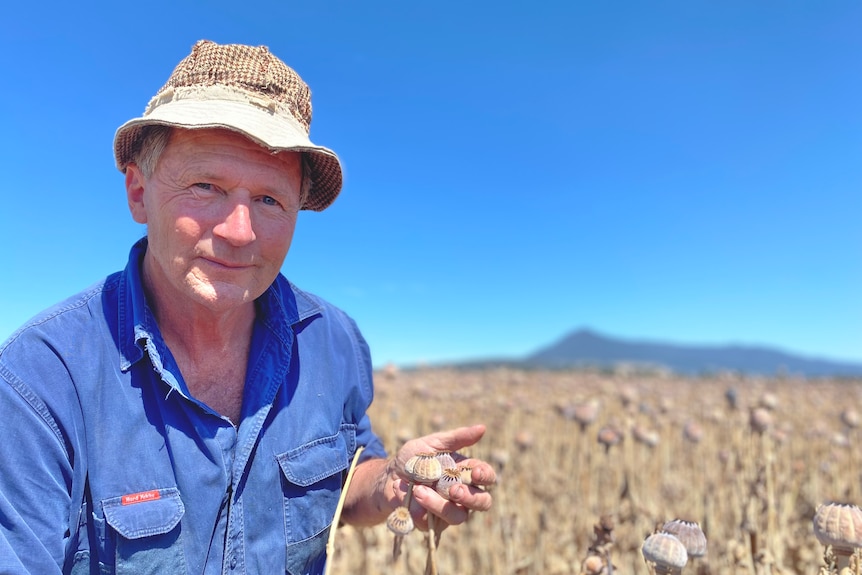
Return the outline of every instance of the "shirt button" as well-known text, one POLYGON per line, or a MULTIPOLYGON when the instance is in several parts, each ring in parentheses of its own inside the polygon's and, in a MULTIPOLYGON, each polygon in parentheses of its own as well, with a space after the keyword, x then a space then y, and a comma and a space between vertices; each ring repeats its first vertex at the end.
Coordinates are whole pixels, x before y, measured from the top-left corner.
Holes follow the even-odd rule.
POLYGON ((231 557, 230 564, 230 568, 234 570, 237 564, 237 559, 235 555, 231 557))

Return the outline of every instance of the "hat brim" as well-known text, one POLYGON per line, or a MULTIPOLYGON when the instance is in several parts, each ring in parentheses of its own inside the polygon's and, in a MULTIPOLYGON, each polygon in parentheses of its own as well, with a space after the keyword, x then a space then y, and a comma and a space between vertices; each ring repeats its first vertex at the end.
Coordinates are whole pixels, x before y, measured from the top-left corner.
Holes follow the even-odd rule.
POLYGON ((251 103, 228 100, 216 100, 178 99, 155 106, 144 116, 130 120, 118 128, 114 141, 115 162, 118 168, 124 172, 139 144, 138 140, 144 127, 150 125, 163 125, 185 129, 222 128, 237 132, 275 153, 286 151, 304 152, 309 167, 311 183, 309 195, 302 209, 322 211, 334 201, 340 192, 343 178, 341 164, 336 154, 330 149, 313 144, 303 128, 289 117, 274 113, 268 108, 251 103))

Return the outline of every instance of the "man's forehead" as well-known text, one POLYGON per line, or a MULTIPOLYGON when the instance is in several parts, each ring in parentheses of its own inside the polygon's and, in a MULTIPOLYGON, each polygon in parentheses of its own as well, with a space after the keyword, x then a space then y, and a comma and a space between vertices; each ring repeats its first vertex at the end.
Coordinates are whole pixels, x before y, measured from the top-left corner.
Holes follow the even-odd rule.
POLYGON ((266 157, 286 166, 292 166, 301 161, 302 152, 288 150, 282 151, 274 151, 241 133, 221 128, 205 128, 203 129, 174 129, 168 142, 167 148, 175 152, 187 152, 189 157, 187 161, 198 160, 203 161, 208 159, 206 151, 216 155, 220 153, 227 154, 227 150, 233 150, 258 157, 262 162, 266 157))

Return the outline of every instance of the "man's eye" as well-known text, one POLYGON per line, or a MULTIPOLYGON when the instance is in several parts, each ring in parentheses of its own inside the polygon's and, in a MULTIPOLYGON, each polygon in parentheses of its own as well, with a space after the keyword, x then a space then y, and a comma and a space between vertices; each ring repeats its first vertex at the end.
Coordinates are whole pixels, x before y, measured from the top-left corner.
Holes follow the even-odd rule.
POLYGON ((203 182, 198 182, 200 183, 195 183, 193 186, 200 189, 209 191, 213 189, 214 186, 212 184, 203 182))
POLYGON ((274 198, 270 196, 263 196, 261 201, 266 205, 273 206, 278 206, 280 205, 278 201, 274 198))

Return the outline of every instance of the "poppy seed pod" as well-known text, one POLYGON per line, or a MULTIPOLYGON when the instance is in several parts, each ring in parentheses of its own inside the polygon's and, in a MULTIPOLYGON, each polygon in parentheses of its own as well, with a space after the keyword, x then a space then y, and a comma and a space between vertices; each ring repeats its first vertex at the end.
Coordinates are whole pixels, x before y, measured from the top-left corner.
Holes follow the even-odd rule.
POLYGON ((669 533, 657 532, 647 537, 642 546, 642 553, 645 560, 654 564, 656 575, 679 575, 687 562, 688 557, 684 544, 675 536, 669 533))
POLYGON ((860 418, 859 414, 855 409, 851 408, 847 408, 841 412, 841 420, 843 424, 849 428, 856 429, 860 424, 860 418))
POLYGON ((600 429, 597 435, 597 441, 604 446, 606 452, 613 446, 617 445, 623 441, 624 437, 623 432, 616 425, 609 424, 600 429))
POLYGON ((637 425, 632 428, 632 435, 636 441, 645 445, 651 448, 659 444, 660 437, 657 431, 637 425))
POLYGON ((573 407, 571 416, 580 426, 583 432, 590 424, 594 422, 598 414, 599 409, 599 405, 596 400, 592 400, 585 403, 579 404, 573 407))
POLYGON ((386 523, 387 526, 390 531, 397 535, 403 536, 408 534, 414 529, 414 525, 412 517, 408 509, 403 506, 398 506, 388 517, 386 523))
POLYGON ((462 483, 468 485, 472 485, 472 467, 468 466, 459 466, 458 469, 462 483))
POLYGON ((707 540, 705 535, 699 525, 695 522, 679 519, 675 519, 665 523, 661 530, 677 537, 684 544, 688 557, 701 557, 705 555, 707 551, 707 540))
POLYGON ((759 434, 762 434, 769 430, 772 426, 773 421, 771 413, 766 408, 758 407, 751 411, 749 420, 752 430, 759 434))
POLYGON ((457 465, 450 451, 439 451, 436 453, 436 457, 440 462, 443 470, 447 469, 456 468, 457 465))
POLYGON ((423 452, 411 457, 405 464, 404 469, 409 478, 417 483, 426 484, 432 484, 440 478, 443 468, 435 453, 427 452, 423 452))
POLYGON ((857 505, 837 503, 819 505, 813 519, 813 528, 815 536, 822 545, 832 547, 833 552, 836 556, 839 569, 849 564, 849 558, 857 548, 862 547, 862 510, 857 505))
POLYGON ((437 482, 435 488, 438 493, 444 498, 448 500, 449 498, 449 493, 450 489, 453 485, 462 483, 460 470, 456 468, 447 468, 449 469, 444 469, 440 478, 437 482))
POLYGON ((604 562, 600 556, 596 555, 589 555, 584 561, 582 565, 582 572, 586 575, 602 575, 607 572, 604 562))

